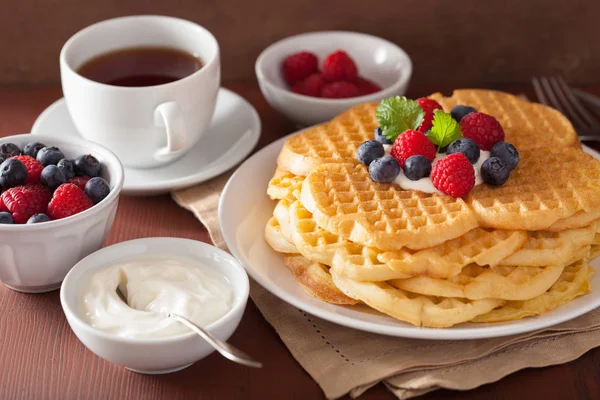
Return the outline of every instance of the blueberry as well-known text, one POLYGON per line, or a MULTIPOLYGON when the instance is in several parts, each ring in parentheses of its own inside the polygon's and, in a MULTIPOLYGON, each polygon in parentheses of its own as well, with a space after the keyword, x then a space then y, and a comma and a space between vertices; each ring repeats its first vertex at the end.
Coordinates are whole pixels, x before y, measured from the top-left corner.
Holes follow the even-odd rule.
POLYGON ((66 177, 61 169, 55 165, 48 165, 42 170, 40 178, 41 183, 49 188, 54 189, 67 181, 66 177))
POLYGON ((31 142, 27 144, 26 144, 24 148, 23 149, 23 154, 26 155, 30 156, 33 158, 37 158, 38 151, 45 147, 47 146, 39 142, 31 142))
POLYGON ((430 161, 425 157, 421 155, 415 155, 410 157, 405 161, 403 169, 405 176, 412 181, 416 181, 422 178, 429 176, 431 172, 432 166, 430 161))
POLYGON ((12 216, 9 212, 0 212, 0 224, 14 224, 14 220, 12 216))
POLYGON ((377 159, 372 162, 369 166, 369 171, 371 179, 376 182, 381 183, 389 183, 393 182, 395 178, 399 175, 400 171, 400 166, 398 162, 394 157, 388 155, 377 159))
POLYGON ((28 174, 27 168, 24 163, 17 159, 13 158, 9 158, 3 162, 0 166, 0 185, 4 188, 8 188, 16 186, 23 185, 26 181, 28 174))
POLYGON ((374 139, 383 144, 392 144, 392 140, 391 142, 387 137, 384 136, 380 127, 377 127, 374 132, 374 139))
POLYGON ((365 142, 360 145, 356 152, 358 160, 365 165, 369 165, 372 161, 385 155, 385 151, 382 143, 378 141, 374 140, 370 140, 365 142))
POLYGON ((20 151, 19 147, 12 143, 4 143, 0 145, 0 156, 1 156, 5 159, 9 158, 10 157, 17 156, 21 154, 21 149, 20 151))
POLYGON ((477 112, 477 111, 474 107, 462 105, 457 105, 452 108, 451 112, 451 116, 458 122, 460 122, 464 116, 468 115, 468 114, 473 112, 477 112))
POLYGON ((498 142, 492 147, 491 152, 491 157, 497 157, 501 159, 507 167, 511 171, 518 165, 520 158, 519 154, 516 148, 511 144, 507 142, 498 142))
POLYGON ((475 164, 479 160, 480 156, 480 150, 476 142, 469 138, 461 138, 452 142, 448 147, 447 151, 448 155, 456 153, 461 153, 467 157, 471 164, 475 164))
POLYGON ((66 180, 68 180, 74 177, 75 175, 73 163, 71 160, 65 159, 63 159, 58 162, 57 167, 62 171, 65 176, 66 180))
POLYGON ((38 151, 36 158, 43 166, 56 165, 60 160, 64 158, 63 153, 56 147, 44 147, 38 151))
POLYGON ((481 167, 481 175, 484 182, 491 185, 495 186, 499 186, 505 183, 509 177, 510 171, 505 164, 500 158, 496 157, 491 157, 484 161, 481 167))
POLYGON ((74 166, 76 175, 83 176, 96 177, 100 175, 101 166, 98 160, 92 155, 88 154, 89 155, 82 155, 78 157, 74 160, 74 166))
POLYGON ((85 194, 92 200, 94 204, 98 203, 108 196, 110 192, 110 187, 107 181, 102 178, 98 177, 94 177, 87 182, 85 186, 85 194))
POLYGON ((27 224, 33 224, 37 223, 48 222, 52 220, 45 214, 43 213, 37 213, 39 214, 35 214, 32 216, 27 220, 27 224))

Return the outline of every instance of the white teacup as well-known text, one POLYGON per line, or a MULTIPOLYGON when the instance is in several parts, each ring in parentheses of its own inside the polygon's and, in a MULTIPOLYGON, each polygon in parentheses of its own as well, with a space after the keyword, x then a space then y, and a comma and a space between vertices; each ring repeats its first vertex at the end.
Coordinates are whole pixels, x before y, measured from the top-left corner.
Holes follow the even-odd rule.
POLYGON ((107 20, 90 26, 78 32, 65 43, 60 54, 62 88, 69 112, 78 130, 84 138, 105 146, 115 152, 125 166, 137 168, 151 168, 166 164, 180 157, 198 141, 207 128, 213 113, 220 84, 220 60, 218 43, 210 32, 197 24, 185 20, 164 16, 132 16, 107 20), (189 76, 166 84, 141 87, 128 87, 108 85, 87 79, 76 72, 83 64, 96 56, 116 50, 137 47, 168 47, 184 51, 201 59, 203 67, 189 76))

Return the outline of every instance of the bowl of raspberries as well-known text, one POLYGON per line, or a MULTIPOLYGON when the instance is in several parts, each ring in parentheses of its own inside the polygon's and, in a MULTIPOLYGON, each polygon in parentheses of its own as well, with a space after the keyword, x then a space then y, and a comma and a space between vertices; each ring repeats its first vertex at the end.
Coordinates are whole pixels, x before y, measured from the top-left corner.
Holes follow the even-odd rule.
POLYGON ((50 136, 23 134, 0 139, 0 255, 3 261, 0 265, 0 281, 12 289, 24 292, 44 292, 57 289, 68 272, 78 261, 101 247, 111 228, 117 209, 119 196, 124 180, 123 168, 118 158, 110 150, 91 142, 73 139, 63 140, 50 136))
POLYGON ((412 72, 412 64, 410 58, 401 48, 390 42, 374 36, 355 32, 325 31, 297 35, 279 41, 266 48, 257 59, 255 69, 260 88, 270 105, 298 124, 306 126, 327 121, 351 107, 368 102, 377 102, 388 97, 405 94, 412 72))

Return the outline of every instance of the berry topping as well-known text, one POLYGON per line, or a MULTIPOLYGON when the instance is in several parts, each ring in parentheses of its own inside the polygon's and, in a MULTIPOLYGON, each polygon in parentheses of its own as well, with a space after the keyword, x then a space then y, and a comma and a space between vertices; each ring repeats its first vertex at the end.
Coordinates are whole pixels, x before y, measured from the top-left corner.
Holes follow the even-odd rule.
POLYGON ((390 156, 384 156, 377 159, 370 163, 369 168, 369 173, 372 180, 378 183, 389 183, 393 182, 395 178, 399 175, 401 168, 396 159, 390 156))
POLYGON ((284 60, 282 67, 283 74, 286 81, 291 87, 297 82, 302 81, 310 75, 318 72, 318 61, 317 56, 309 52, 304 51, 302 52, 296 53, 289 56, 284 60))
POLYGON ((471 191, 475 184, 475 175, 473 167, 465 155, 460 153, 456 153, 447 156, 436 162, 433 166, 431 174, 431 179, 434 186, 443 193, 456 198, 465 196, 471 191))
POLYGON ((477 143, 481 150, 489 151, 496 143, 504 140, 505 135, 501 125, 493 116, 477 112, 473 112, 462 118, 460 124, 463 136, 464 137, 473 139, 477 143))
POLYGON ((43 166, 52 165, 56 165, 60 160, 64 158, 63 153, 56 147, 44 147, 38 151, 36 158, 43 166))
POLYGON ((471 163, 474 164, 479 160, 480 156, 480 150, 475 141, 471 139, 467 138, 461 138, 454 141, 449 145, 447 150, 447 154, 461 153, 464 154, 471 163))
POLYGON ((28 173, 27 178, 25 184, 34 183, 40 183, 40 176, 43 169, 43 165, 34 158, 30 156, 22 155, 24 156, 16 156, 13 158, 22 162, 26 166, 28 173))
POLYGON ((93 203, 79 187, 70 183, 65 183, 57 188, 48 206, 48 214, 52 220, 65 218, 79 213, 92 207, 93 203))
POLYGON ((4 212, 0 212, 0 224, 14 224, 14 220, 12 216, 9 212, 3 211, 4 212))
POLYGON ((8 211, 12 213, 15 223, 20 224, 24 224, 34 214, 46 212, 48 203, 52 195, 51 190, 40 184, 32 184, 30 185, 20 186, 11 188, 3 192, 1 196, 3 202, 8 211))
POLYGON ((419 98, 415 101, 417 101, 418 105, 422 108, 425 113, 424 119, 420 125, 416 130, 424 132, 430 129, 432 125, 432 121, 434 117, 434 111, 439 109, 440 110, 442 109, 441 105, 434 100, 427 98, 419 98))
POLYGON ((85 190, 85 187, 90 178, 89 176, 76 176, 76 177, 69 179, 68 182, 74 184, 80 188, 81 190, 85 190))
POLYGON ((511 171, 518 165, 520 158, 519 154, 516 148, 511 144, 507 142, 498 142, 492 147, 490 157, 497 157, 502 160, 506 167, 511 171))
POLYGON ((403 167, 405 161, 410 157, 416 155, 421 155, 428 159, 431 163, 435 159, 436 153, 435 145, 421 132, 413 130, 407 130, 399 136, 396 139, 393 145, 390 153, 398 162, 401 167, 403 167))
POLYGON ((65 176, 61 169, 60 169, 55 165, 48 165, 42 171, 40 180, 42 184, 52 189, 56 188, 67 181, 65 176))
POLYGON ((367 79, 360 77, 358 77, 355 83, 359 91, 359 95, 366 95, 378 92, 382 90, 382 88, 377 84, 367 79))
POLYGON ((0 145, 0 156, 1 156, 5 159, 15 156, 20 155, 21 151, 18 146, 12 143, 4 143, 0 145))
POLYGON ((458 122, 460 122, 464 116, 468 115, 470 113, 477 112, 477 111, 474 107, 462 105, 457 105, 452 108, 451 112, 451 116, 458 122))
POLYGON ((58 162, 57 167, 62 171, 65 176, 66 179, 68 180, 74 177, 75 175, 73 162, 67 159, 63 159, 58 162))
POLYGON ((380 125, 383 135, 391 141, 393 141, 402 133, 410 129, 417 129, 423 121, 425 113, 416 101, 407 99, 406 97, 395 96, 381 101, 376 111, 376 117, 380 125))
POLYGON ((43 144, 38 142, 31 142, 27 144, 26 144, 24 148, 23 149, 23 154, 31 157, 35 159, 36 158, 38 153, 42 148, 46 147, 47 146, 43 144))
POLYGON ((357 157, 360 162, 368 166, 372 161, 385 155, 385 151, 382 143, 378 141, 374 140, 370 140, 365 142, 361 144, 357 150, 357 157))
POLYGON ((358 70, 356 65, 347 53, 341 50, 339 50, 332 53, 325 58, 322 65, 322 71, 325 79, 332 82, 345 81, 352 82, 356 80, 358 76, 358 70))
POLYGON ((508 179, 510 174, 510 170, 500 158, 496 157, 491 157, 484 161, 481 167, 481 175, 484 182, 491 185, 495 186, 499 186, 504 184, 508 179))
POLYGON ((321 97, 328 98, 347 98, 359 96, 359 92, 357 86, 352 83, 341 81, 337 82, 330 83, 324 86, 321 92, 321 97))
POLYGON ((89 155, 82 155, 76 158, 74 162, 75 171, 76 175, 80 176, 84 176, 95 177, 100 175, 101 166, 98 160, 92 155, 88 154, 89 155))
POLYGON ((29 224, 33 224, 47 222, 51 221, 51 220, 46 214, 42 213, 39 213, 32 216, 28 219, 26 223, 29 224))
POLYGON ((295 93, 305 95, 307 96, 320 97, 322 90, 327 83, 321 73, 316 73, 309 76, 305 79, 296 83, 292 87, 292 91, 295 93))
POLYGON ((385 136, 383 134, 381 127, 377 127, 374 131, 374 137, 375 139, 383 144, 387 144, 392 145, 390 144, 394 143, 385 136))
POLYGON ((94 177, 89 180, 85 186, 85 194, 96 204, 100 202, 107 197, 110 192, 110 187, 107 181, 102 178, 98 177, 94 177))
POLYGON ((405 162, 403 168, 404 173, 407 178, 413 181, 416 181, 422 178, 426 177, 430 175, 432 169, 432 165, 430 161, 425 157, 421 155, 416 155, 408 158, 405 162))
POLYGON ((25 184, 28 177, 28 173, 26 165, 21 161, 15 158, 9 158, 0 165, 0 186, 4 188, 9 188, 25 184))

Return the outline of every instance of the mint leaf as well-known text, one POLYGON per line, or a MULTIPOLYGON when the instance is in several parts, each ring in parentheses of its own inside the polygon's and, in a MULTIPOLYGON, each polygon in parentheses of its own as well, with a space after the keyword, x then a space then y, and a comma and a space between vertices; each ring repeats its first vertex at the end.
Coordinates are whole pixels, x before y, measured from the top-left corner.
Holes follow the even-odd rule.
POLYGON ((417 129, 423 121, 425 114, 423 110, 416 101, 407 99, 406 97, 395 96, 382 101, 378 107, 376 112, 376 116, 383 134, 388 140, 393 141, 403 132, 410 129, 417 129))
POLYGON ((450 114, 438 109, 434 111, 434 117, 432 121, 432 126, 428 133, 428 137, 438 148, 442 148, 448 145, 455 140, 459 139, 462 135, 460 126, 454 118, 450 114))

